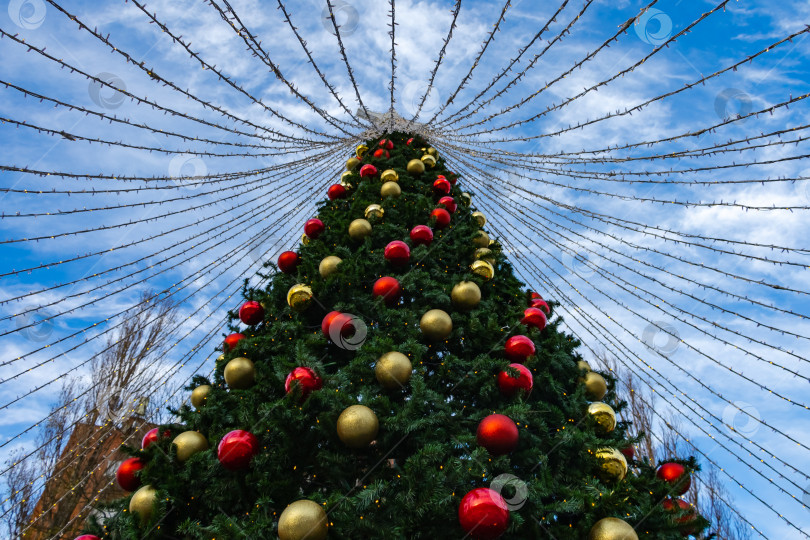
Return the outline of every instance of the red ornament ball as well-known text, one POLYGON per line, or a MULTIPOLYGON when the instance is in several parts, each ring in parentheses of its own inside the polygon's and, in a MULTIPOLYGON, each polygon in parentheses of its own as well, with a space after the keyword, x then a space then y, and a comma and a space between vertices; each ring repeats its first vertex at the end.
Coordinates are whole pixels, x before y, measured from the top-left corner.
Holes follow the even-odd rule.
POLYGON ((675 523, 679 524, 679 529, 683 536, 688 536, 696 533, 695 529, 692 523, 696 518, 696 511, 689 503, 681 499, 666 499, 661 503, 664 510, 668 512, 685 512, 681 517, 675 518, 675 523))
POLYGON ((633 460, 635 457, 635 448, 631 445, 624 448, 620 449, 620 452, 629 460, 633 460))
POLYGON ((451 214, 455 212, 457 208, 457 206, 453 198, 449 196, 445 196, 439 199, 438 204, 443 205, 446 209, 451 214))
POLYGON ((375 158, 389 159, 390 157, 390 153, 386 150, 381 148, 376 150, 375 149, 374 154, 373 154, 375 158))
POLYGON ((338 311, 332 311, 325 316, 322 322, 322 331, 324 335, 331 338, 332 337, 331 333, 333 329, 340 329, 340 335, 345 338, 351 336, 354 332, 354 327, 351 321, 351 317, 347 314, 342 313, 338 311))
POLYGON ((545 328, 547 321, 545 314, 541 309, 531 307, 524 310, 524 316, 521 320, 521 323, 529 327, 534 327, 541 331, 545 328))
POLYGON ((499 493, 489 488, 476 488, 467 493, 463 498, 459 506, 459 521, 463 530, 473 538, 483 540, 493 540, 499 537, 504 533, 508 526, 510 514, 505 500, 499 493))
POLYGON ((330 200, 341 199, 346 196, 346 190, 344 186, 339 184, 333 184, 328 188, 327 195, 330 200))
POLYGON ((682 495, 688 491, 691 485, 691 478, 684 466, 678 463, 669 462, 661 465, 656 472, 657 478, 673 486, 672 492, 677 495, 682 495))
POLYGON ((450 184, 455 185, 457 181, 458 177, 456 173, 452 172, 448 172, 449 177, 448 180, 452 183, 450 184))
POLYGON ((380 278, 374 283, 372 292, 374 297, 382 297, 386 305, 390 306, 394 305, 398 302, 402 292, 401 286, 398 280, 392 277, 386 276, 380 278))
MULTIPOLYGON (((149 445, 158 440, 159 436, 158 428, 153 428, 146 433, 142 440, 142 449, 146 449, 149 445)), ((171 434, 169 430, 165 430, 163 434, 163 438, 168 438, 171 434)))
POLYGON ((239 311, 239 317, 242 322, 247 325, 256 325, 264 320, 264 309, 258 301, 249 301, 242 305, 239 311))
POLYGON ((323 223, 320 219, 315 218, 308 220, 305 224, 304 230, 307 236, 311 239, 316 239, 324 232, 325 228, 323 223))
POLYGON ((135 474, 144 468, 146 464, 145 460, 135 457, 130 457, 122 462, 116 472, 116 480, 121 488, 128 492, 135 492, 141 485, 141 479, 135 474))
POLYGON ((361 167, 360 172, 360 178, 374 177, 378 172, 376 167, 370 164, 366 164, 361 167))
POLYGON ((238 342, 245 338, 244 334, 238 333, 232 333, 225 338, 223 347, 226 353, 227 352, 233 349, 237 346, 238 342))
POLYGON ((513 397, 521 391, 525 391, 527 394, 530 393, 533 387, 533 377, 531 371, 524 365, 517 363, 513 363, 508 367, 513 368, 519 372, 517 377, 511 376, 508 371, 504 370, 499 373, 497 379, 498 386, 501 393, 508 397, 513 397))
POLYGON ((221 464, 227 469, 233 471, 247 468, 254 456, 258 453, 259 447, 258 439, 252 433, 242 430, 235 430, 226 434, 219 443, 217 450, 217 457, 221 464))
POLYGON ((394 147, 394 142, 390 140, 384 139, 379 142, 380 149, 381 148, 385 148, 383 149, 392 150, 394 147))
POLYGON ((409 138, 406 143, 406 145, 410 146, 411 144, 414 140, 414 138, 409 138))
POLYGON ((522 335, 516 335, 508 339, 505 346, 505 354, 508 359, 514 362, 525 362, 529 357, 534 355, 536 351, 535 346, 532 340, 526 336, 522 335))
POLYGON ((414 245, 424 245, 429 246, 433 239, 433 232, 428 226, 424 225, 417 225, 411 230, 410 234, 410 238, 414 245))
POLYGON ((449 181, 445 178, 441 177, 442 178, 437 178, 434 182, 433 187, 434 191, 438 194, 444 195, 448 195, 451 191, 452 187, 449 181))
POLYGON ((94 535, 90 534, 87 534, 76 537, 75 540, 101 540, 100 538, 94 535))
POLYGON ((450 222, 451 218, 450 213, 446 210, 442 208, 435 208, 431 213, 431 218, 435 219, 435 224, 437 228, 444 228, 448 226, 450 222))
POLYGON ((409 262, 410 254, 410 249, 406 243, 401 241, 392 241, 384 248, 384 255, 385 259, 395 265, 401 266, 406 264, 409 262))
POLYGON ((323 381, 313 370, 307 367, 297 367, 288 375, 285 381, 285 392, 289 395, 294 389, 296 383, 301 390, 301 401, 305 400, 312 391, 319 390, 323 387, 323 381))
POLYGON ((550 315, 550 308, 547 303, 542 299, 532 299, 530 305, 530 307, 541 309, 546 315, 550 315))
POLYGON ((290 251, 286 251, 281 253, 278 259, 278 266, 281 271, 286 274, 290 274, 294 272, 301 261, 300 256, 296 252, 290 251))
POLYGON ((496 456, 508 454, 517 446, 519 433, 516 425, 509 417, 499 414, 492 414, 483 419, 479 424, 477 431, 477 441, 479 445, 487 449, 491 454, 496 456))
POLYGON ((538 299, 542 299, 542 297, 539 293, 535 292, 530 292, 530 296, 531 300, 538 299))

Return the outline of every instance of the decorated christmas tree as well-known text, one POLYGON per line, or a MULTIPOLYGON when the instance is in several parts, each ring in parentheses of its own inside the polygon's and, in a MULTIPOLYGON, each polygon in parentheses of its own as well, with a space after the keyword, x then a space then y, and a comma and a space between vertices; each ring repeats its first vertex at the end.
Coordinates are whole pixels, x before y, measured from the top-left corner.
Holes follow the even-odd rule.
POLYGON ((192 405, 177 410, 177 423, 156 427, 122 465, 116 478, 132 495, 107 507, 106 520, 90 519, 84 538, 138 539, 142 538, 419 539, 451 538, 674 539, 701 532, 709 523, 678 496, 687 490, 697 462, 675 458, 657 467, 634 458, 633 441, 615 413, 621 410, 611 376, 594 372, 577 352, 578 342, 563 331, 552 301, 526 289, 515 277, 498 241, 487 236, 485 215, 475 210, 475 199, 427 141, 400 132, 362 143, 314 217, 305 223, 301 246, 265 266, 266 288, 244 287, 244 299, 211 380, 197 376, 190 388, 192 405))

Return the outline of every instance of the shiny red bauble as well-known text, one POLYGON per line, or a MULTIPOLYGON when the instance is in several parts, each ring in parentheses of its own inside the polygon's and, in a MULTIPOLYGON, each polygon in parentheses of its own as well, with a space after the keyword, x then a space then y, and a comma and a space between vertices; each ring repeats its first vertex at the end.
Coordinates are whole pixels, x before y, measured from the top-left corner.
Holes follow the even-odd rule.
POLYGON ((436 208, 431 212, 431 216, 435 221, 435 226, 438 228, 444 228, 448 226, 450 222, 451 218, 450 213, 446 210, 442 208, 436 208))
POLYGON ((532 340, 526 336, 520 335, 509 337, 505 345, 505 354, 508 359, 514 362, 524 363, 529 357, 534 355, 536 351, 535 346, 532 340))
POLYGON ((292 392, 296 385, 300 388, 302 401, 306 399, 310 393, 316 390, 320 390, 323 386, 323 381, 313 370, 307 367, 297 367, 288 375, 285 381, 285 392, 288 394, 292 392))
POLYGON ((435 193, 443 195, 448 195, 451 191, 452 187, 449 181, 445 178, 441 177, 436 179, 433 184, 433 189, 435 193))
POLYGON ((373 154, 375 158, 389 159, 390 157, 390 153, 386 150, 381 148, 376 150, 375 149, 374 154, 373 154))
POLYGON ((504 533, 508 526, 510 514, 505 500, 498 492, 488 488, 476 488, 467 493, 463 498, 459 506, 458 514, 461 527, 471 538, 483 540, 493 540, 499 537, 504 533))
POLYGON ((372 292, 374 297, 382 297, 387 306, 391 306, 395 304, 399 301, 402 291, 399 281, 392 277, 386 276, 380 278, 374 283, 372 292))
POLYGON ((678 463, 669 462, 661 465, 656 472, 656 476, 661 480, 666 482, 672 486, 672 494, 681 495, 687 492, 691 485, 691 479, 684 466, 678 463))
POLYGON ((76 537, 74 540, 101 540, 100 538, 94 535, 90 534, 87 534, 76 537))
POLYGON ((244 334, 238 333, 232 333, 225 338, 223 345, 225 352, 227 352, 233 349, 237 346, 238 342, 245 338, 244 334))
POLYGON ((631 445, 624 448, 620 449, 620 451, 628 460, 632 460, 635 459, 635 450, 634 446, 631 445))
POLYGON ((251 460, 259 452, 259 443, 257 438, 252 433, 242 430, 235 430, 226 434, 219 443, 217 450, 217 457, 220 463, 227 469, 233 471, 247 468, 251 460))
MULTIPOLYGON (((153 428, 146 433, 142 440, 142 449, 146 449, 149 445, 158 440, 159 436, 158 428, 153 428)), ((171 434, 169 430, 165 430, 163 434, 164 438, 170 437, 171 434)))
POLYGON ((363 178, 374 177, 378 172, 376 167, 370 164, 366 164, 361 167, 360 172, 360 177, 363 178))
POLYGON ((433 239, 433 232, 428 226, 424 225, 417 225, 411 230, 410 234, 410 238, 414 246, 419 245, 424 245, 429 246, 433 239))
POLYGON ((457 207, 453 197, 448 196, 444 196, 439 199, 438 204, 443 205, 448 212, 452 214, 456 211, 457 207))
POLYGON ((531 371, 524 365, 517 363, 513 363, 508 366, 518 371, 518 377, 511 376, 506 370, 500 372, 497 377, 498 386, 501 393, 508 397, 513 397, 521 391, 525 391, 527 395, 533 389, 533 377, 531 371))
POLYGON ((496 456, 508 454, 517 446, 519 433, 516 424, 509 417, 499 414, 492 414, 483 419, 479 424, 476 437, 479 445, 487 449, 491 454, 496 456))
POLYGON ((316 239, 324 232, 325 228, 323 223, 320 219, 314 218, 309 220, 305 224, 304 231, 310 239, 316 239))
POLYGON ((379 147, 384 149, 391 150, 395 147, 393 141, 385 139, 382 139, 379 143, 379 147))
POLYGON ((541 309, 546 315, 550 315, 550 308, 547 303, 542 299, 533 299, 530 303, 530 307, 541 309))
POLYGON ((264 320, 264 309, 258 301, 248 301, 241 306, 238 314, 241 321, 247 325, 256 325, 264 320))
POLYGON ((400 266, 407 264, 409 262, 410 254, 410 249, 406 243, 398 240, 390 242, 385 248, 384 253, 385 259, 395 265, 400 266))
POLYGON ((530 296, 531 300, 538 299, 542 299, 542 297, 539 293, 535 292, 530 292, 530 296))
POLYGON ((409 138, 406 143, 406 145, 410 146, 411 144, 414 140, 414 138, 409 138))
POLYGON ((328 189, 327 194, 329 199, 332 200, 344 198, 346 195, 346 190, 344 186, 339 184, 332 184, 328 189))
POLYGON ((121 488, 128 492, 135 492, 141 485, 141 479, 135 474, 144 468, 146 464, 145 461, 136 457, 130 457, 122 462, 116 472, 116 480, 121 488))
POLYGON ((457 181, 458 177, 454 172, 448 172, 448 180, 452 183, 450 184, 455 185, 457 181))
POLYGON ((528 308, 524 310, 524 315, 520 322, 529 327, 533 327, 542 330, 545 328, 547 321, 545 313, 541 309, 535 308, 528 308))
POLYGON ((688 536, 696 532, 691 525, 696 518, 696 512, 693 506, 681 499, 666 499, 661 503, 664 510, 668 512, 685 512, 681 517, 675 518, 675 522, 680 525, 679 529, 684 536, 688 536))
POLYGON ((281 271, 286 274, 290 274, 294 272, 301 261, 300 256, 296 252, 290 251, 286 251, 281 253, 278 259, 278 266, 281 271))
MULTIPOLYGON (((337 332, 339 331, 341 336, 345 338, 351 336, 355 331, 354 326, 351 321, 351 316, 347 314, 336 311, 332 311, 326 315, 322 321, 322 331, 326 337, 332 337, 333 328, 337 332)), ((334 336, 337 340, 337 334, 334 336)))

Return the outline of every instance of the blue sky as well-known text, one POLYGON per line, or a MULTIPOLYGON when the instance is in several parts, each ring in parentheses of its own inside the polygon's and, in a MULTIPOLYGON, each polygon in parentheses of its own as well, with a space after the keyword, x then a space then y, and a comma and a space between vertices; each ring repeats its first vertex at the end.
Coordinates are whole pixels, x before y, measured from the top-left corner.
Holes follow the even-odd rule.
MULTIPOLYGON (((450 140, 481 130, 470 140, 496 155, 482 157, 495 190, 467 178, 477 205, 490 217, 490 234, 503 238, 521 278, 546 297, 560 300, 566 324, 595 350, 621 355, 659 396, 658 409, 682 415, 684 430, 698 450, 728 470, 727 486, 742 513, 767 537, 797 537, 810 529, 810 512, 801 502, 810 480, 804 473, 810 429, 806 405, 808 309, 807 287, 809 182, 728 183, 732 180, 809 177, 810 165, 806 158, 742 167, 733 164, 780 160, 809 153, 805 143, 663 161, 552 163, 542 174, 517 168, 509 152, 553 155, 661 139, 713 126, 736 114, 762 110, 807 93, 808 43, 805 33, 734 70, 640 109, 552 137, 537 137, 630 108, 720 71, 804 28, 810 14, 807 2, 732 1, 629 73, 535 120, 506 129, 498 128, 536 115, 633 65, 718 3, 659 1, 643 20, 569 75, 554 81, 640 12, 641 1, 593 1, 563 39, 556 41, 519 83, 455 126, 441 128, 450 140), (624 183, 559 175, 554 167, 592 173, 652 173, 724 165, 723 169, 683 174, 638 174, 630 177, 719 183, 624 183), (684 234, 791 248, 784 250, 718 241, 707 242, 684 234), (721 201, 752 207, 785 206, 793 210, 759 210, 707 204, 721 201), (691 207, 630 199, 701 202, 691 207), (501 115, 501 111, 536 93, 526 105, 501 115), (459 127, 498 114, 480 126, 459 127)), ((2 244, 2 273, 98 252, 80 260, 0 278, 1 403, 5 404, 69 371, 86 376, 85 363, 100 347, 104 332, 144 289, 171 288, 183 302, 182 339, 166 361, 167 387, 179 387, 193 371, 210 372, 225 310, 237 306, 241 276, 252 276, 262 261, 294 246, 325 186, 337 180, 346 151, 318 163, 323 172, 301 167, 276 178, 200 186, 183 177, 271 167, 290 159, 276 156, 213 157, 186 152, 263 153, 262 148, 204 144, 105 121, 3 88, 0 116, 61 132, 165 150, 153 152, 70 140, 6 123, 0 126, 4 165, 88 174, 175 177, 167 189, 113 194, 3 193, 3 239, 31 238, 112 225, 121 226, 90 233, 2 244), (134 206, 65 215, 13 216, 130 204, 134 206), (50 322, 21 330, 28 322, 51 316, 50 322), (215 338, 193 350, 207 331, 215 338)), ((70 2, 63 7, 155 73, 233 115, 230 120, 150 78, 44 1, 12 0, 0 15, 2 30, 83 71, 167 108, 247 133, 241 136, 136 103, 62 67, 5 36, 0 40, 1 80, 79 107, 155 128, 226 143, 261 145, 261 127, 320 141, 346 137, 289 92, 211 7, 198 0, 152 0, 147 9, 244 90, 298 124, 331 137, 316 136, 279 119, 191 59, 130 2, 70 2)), ((416 112, 452 17, 452 2, 398 1, 396 109, 407 119, 416 112)), ((390 68, 387 3, 333 0, 348 57, 366 107, 387 111, 390 68)), ((244 0, 231 3, 283 74, 309 100, 343 121, 351 120, 315 73, 274 2, 244 0)), ((457 89, 501 11, 500 3, 464 0, 456 29, 420 119, 431 119, 457 89)), ((514 0, 496 37, 447 113, 457 112, 483 89, 547 21, 559 4, 514 0)), ((700 148, 808 124, 807 104, 802 102, 669 143, 579 156, 639 157, 700 148)), ((301 0, 286 7, 320 68, 350 111, 359 106, 320 0, 301 0)), ((1 456, 33 439, 15 436, 46 414, 58 381, 19 400, 0 415, 1 456)), ((140 181, 66 179, 0 171, 1 187, 37 191, 144 187, 140 181)), ((571 1, 512 71, 519 71, 582 10, 584 1, 571 1)), ((322 151, 312 145, 291 154, 299 159, 322 151)), ((508 75, 493 86, 497 93, 513 77, 508 75)), ((798 131, 781 135, 786 140, 803 137, 798 131)))

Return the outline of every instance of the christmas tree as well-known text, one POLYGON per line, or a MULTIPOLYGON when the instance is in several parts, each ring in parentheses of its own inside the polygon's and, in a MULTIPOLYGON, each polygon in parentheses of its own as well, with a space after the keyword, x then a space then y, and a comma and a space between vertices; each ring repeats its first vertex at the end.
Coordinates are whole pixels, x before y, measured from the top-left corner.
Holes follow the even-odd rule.
POLYGON ((474 198, 423 138, 395 132, 361 144, 314 217, 305 224, 301 246, 265 266, 266 288, 244 287, 245 302, 234 316, 233 334, 227 336, 212 380, 197 376, 190 387, 192 404, 176 411, 178 423, 155 428, 120 467, 117 481, 133 495, 110 505, 107 520, 90 519, 85 538, 277 538, 282 539, 439 538, 674 539, 701 532, 709 523, 677 495, 684 493, 697 466, 694 459, 675 459, 658 467, 635 459, 627 423, 615 420, 620 408, 612 377, 593 372, 577 351, 578 342, 562 330, 553 305, 518 282, 498 242, 487 235, 485 215, 475 211, 474 198))

